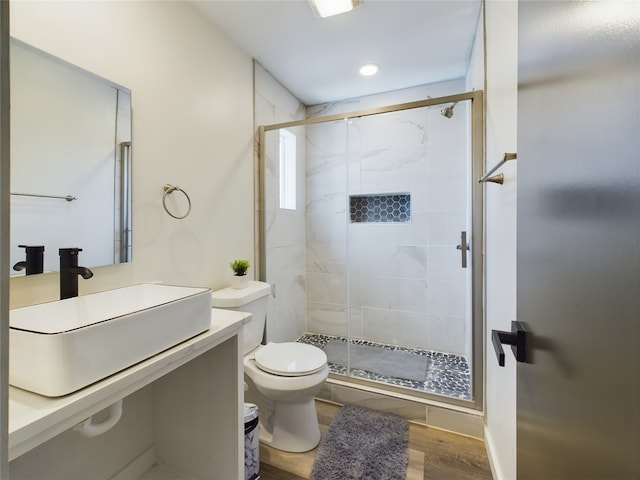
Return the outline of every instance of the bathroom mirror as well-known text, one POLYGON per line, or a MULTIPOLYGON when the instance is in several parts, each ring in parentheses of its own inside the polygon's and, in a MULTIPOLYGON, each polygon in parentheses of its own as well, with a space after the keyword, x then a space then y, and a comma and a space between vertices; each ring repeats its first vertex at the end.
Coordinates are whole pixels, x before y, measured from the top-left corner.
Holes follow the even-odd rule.
MULTIPOLYGON (((11 275, 26 275, 26 246, 44 246, 43 273, 59 270, 58 248, 81 247, 79 263, 87 268, 131 261, 131 94, 129 90, 13 38, 10 45, 11 91, 11 250, 11 275)), ((29 274, 38 273, 38 268, 31 266, 29 274)))

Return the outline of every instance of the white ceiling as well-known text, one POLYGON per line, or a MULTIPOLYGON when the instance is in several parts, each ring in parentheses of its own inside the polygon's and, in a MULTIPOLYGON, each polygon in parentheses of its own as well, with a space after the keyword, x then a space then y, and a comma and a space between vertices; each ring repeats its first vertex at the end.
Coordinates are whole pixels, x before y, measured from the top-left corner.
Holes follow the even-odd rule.
POLYGON ((323 19, 315 16, 306 0, 191 0, 195 7, 215 25, 262 65, 305 104, 312 105, 462 77, 466 74, 481 6, 481 0, 363 0, 361 5, 349 13, 323 19), (358 74, 359 67, 366 63, 376 63, 382 68, 375 77, 363 77, 358 74))

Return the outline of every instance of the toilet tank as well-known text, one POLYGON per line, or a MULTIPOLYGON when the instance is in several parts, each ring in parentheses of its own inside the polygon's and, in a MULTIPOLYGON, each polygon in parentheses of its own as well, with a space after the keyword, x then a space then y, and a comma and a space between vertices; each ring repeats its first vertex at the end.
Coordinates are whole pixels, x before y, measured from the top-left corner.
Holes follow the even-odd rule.
POLYGON ((212 307, 217 308, 226 309, 251 313, 253 318, 243 327, 244 345, 243 353, 246 354, 255 348, 261 343, 265 326, 268 301, 269 295, 271 288, 268 283, 256 281, 249 281, 247 287, 242 289, 226 288, 212 293, 212 307))

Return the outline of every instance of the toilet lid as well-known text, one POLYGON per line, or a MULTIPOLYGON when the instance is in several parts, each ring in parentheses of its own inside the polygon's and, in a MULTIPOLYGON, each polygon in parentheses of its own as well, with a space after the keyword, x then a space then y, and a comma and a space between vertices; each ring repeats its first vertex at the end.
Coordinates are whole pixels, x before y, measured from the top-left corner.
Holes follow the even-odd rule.
POLYGON ((327 358, 325 352, 318 348, 311 345, 295 342, 286 342, 282 343, 270 343, 259 349, 255 354, 255 361, 257 366, 265 371, 276 375, 287 376, 300 376, 312 374, 322 369, 327 364, 327 358))

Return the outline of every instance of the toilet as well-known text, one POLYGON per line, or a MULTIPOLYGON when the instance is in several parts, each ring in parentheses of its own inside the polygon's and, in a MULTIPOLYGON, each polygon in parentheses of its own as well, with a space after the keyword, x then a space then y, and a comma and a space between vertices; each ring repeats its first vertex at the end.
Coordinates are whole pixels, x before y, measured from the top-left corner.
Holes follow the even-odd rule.
POLYGON ((243 326, 244 348, 244 366, 245 382, 248 388, 246 398, 259 406, 259 435, 260 441, 277 449, 290 452, 303 452, 315 448, 321 439, 314 399, 315 395, 320 391, 329 373, 326 354, 320 349, 311 345, 294 342, 290 342, 261 344, 265 326, 268 299, 271 289, 267 282, 249 281, 247 287, 242 289, 226 288, 212 293, 212 306, 218 308, 248 312, 252 314, 251 320, 243 326))

